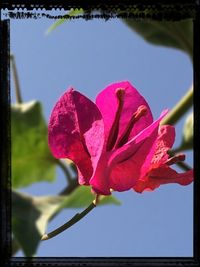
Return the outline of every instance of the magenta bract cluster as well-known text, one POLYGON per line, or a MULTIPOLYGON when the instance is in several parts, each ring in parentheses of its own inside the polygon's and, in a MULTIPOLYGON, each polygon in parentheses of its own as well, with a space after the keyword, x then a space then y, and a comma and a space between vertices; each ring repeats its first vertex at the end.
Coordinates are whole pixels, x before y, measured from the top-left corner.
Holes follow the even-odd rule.
POLYGON ((68 89, 61 97, 56 104, 51 115, 48 128, 49 134, 49 146, 55 158, 67 158, 73 161, 77 165, 79 183, 82 185, 91 185, 93 191, 98 194, 106 195, 110 195, 112 190, 117 191, 125 191, 131 189, 141 193, 145 190, 153 190, 163 184, 172 183, 177 183, 183 185, 189 185, 193 180, 193 169, 182 173, 178 173, 169 166, 175 163, 184 160, 184 154, 178 155, 171 158, 167 153, 174 143, 175 137, 175 130, 173 126, 167 125, 160 126, 160 122, 167 113, 167 109, 163 111, 158 119, 153 121, 152 113, 146 101, 132 85, 127 81, 111 84, 99 93, 96 99, 96 104, 86 97, 72 88, 68 89))

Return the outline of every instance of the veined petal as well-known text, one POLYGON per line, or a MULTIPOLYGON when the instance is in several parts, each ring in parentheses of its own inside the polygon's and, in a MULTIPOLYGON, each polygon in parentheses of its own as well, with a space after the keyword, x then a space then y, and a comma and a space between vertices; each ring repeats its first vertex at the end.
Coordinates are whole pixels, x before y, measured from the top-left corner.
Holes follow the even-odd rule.
POLYGON ((159 127, 158 137, 156 141, 156 146, 154 155, 151 163, 155 164, 157 163, 161 163, 165 162, 168 158, 169 156, 167 153, 168 150, 173 146, 175 139, 175 130, 174 126, 168 125, 164 125, 159 127))
POLYGON ((48 129, 49 137, 48 135, 50 149, 56 158, 68 158, 75 162, 78 168, 80 175, 80 184, 88 184, 93 172, 93 158, 95 163, 95 159, 100 156, 104 141, 104 130, 102 117, 96 105, 86 97, 73 89, 74 88, 69 88, 61 97, 56 104, 52 112, 49 123, 48 129))
POLYGON ((175 136, 175 130, 174 126, 168 125, 160 125, 158 129, 158 133, 157 137, 152 145, 146 158, 141 169, 141 177, 146 176, 144 175, 148 172, 150 168, 154 167, 159 166, 166 161, 169 157, 169 156, 167 152, 172 146, 174 142, 175 136))
POLYGON ((167 111, 166 111, 161 114, 159 119, 153 123, 121 148, 116 151, 111 157, 109 161, 109 168, 112 170, 109 179, 111 188, 117 191, 123 191, 131 189, 136 183, 141 176, 142 168, 143 165, 150 152, 152 147, 156 140, 158 135, 158 130, 159 124, 163 117, 166 115, 167 111))
POLYGON ((142 117, 137 121, 135 122, 128 139, 129 140, 139 133, 142 130, 151 124, 153 120, 152 114, 150 109, 147 103, 143 97, 139 93, 128 81, 121 82, 112 84, 107 87, 98 95, 96 99, 96 103, 103 117, 105 128, 105 135, 107 140, 113 124, 118 108, 118 104, 119 106, 118 100, 116 96, 116 90, 120 89, 124 89, 125 93, 123 97, 123 107, 120 113, 118 136, 119 138, 123 134, 132 116, 137 110, 139 106, 144 105, 147 109, 146 115, 142 117))
POLYGON ((190 170, 184 173, 177 173, 177 172, 166 165, 163 165, 158 168, 151 170, 144 180, 139 180, 133 188, 135 191, 140 193, 144 191, 145 190, 153 190, 161 185, 171 183, 177 183, 181 185, 186 185, 190 184, 193 180, 193 170, 190 170))

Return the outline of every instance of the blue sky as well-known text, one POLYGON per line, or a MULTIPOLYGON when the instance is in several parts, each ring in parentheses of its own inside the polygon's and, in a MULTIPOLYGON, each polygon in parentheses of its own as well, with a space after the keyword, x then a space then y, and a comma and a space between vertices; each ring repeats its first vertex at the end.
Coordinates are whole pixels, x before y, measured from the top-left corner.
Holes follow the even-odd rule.
MULTIPOLYGON (((59 27, 49 35, 45 37, 45 32, 54 20, 43 19, 39 20, 11 20, 11 51, 15 56, 19 74, 22 94, 24 101, 36 99, 43 103, 44 116, 48 122, 52 108, 57 100, 70 85, 94 100, 97 93, 109 84, 118 81, 129 80, 147 100, 151 108, 154 118, 157 118, 163 109, 173 107, 185 93, 192 83, 193 77, 192 65, 188 56, 182 52, 174 49, 155 46, 147 43, 138 35, 131 30, 120 19, 113 19, 106 22, 99 19, 88 21, 82 19, 69 21, 59 27)), ((136 257, 159 256, 163 257, 174 256, 193 256, 193 184, 186 187, 173 184, 162 186, 153 192, 146 192, 141 194, 131 191, 114 194, 122 202, 121 206, 108 206, 98 207, 85 218, 62 234, 50 240, 40 244, 37 255, 46 257, 55 256, 60 257, 93 256, 129 256, 136 257)), ((56 182, 52 183, 38 183, 22 190, 34 195, 46 195, 57 194, 65 185, 65 179, 62 172, 58 169, 56 182)), ((72 217, 78 211, 67 209, 61 213, 49 224, 48 229, 52 230, 72 217)), ((181 131, 183 124, 183 120, 176 126, 177 138, 174 147, 180 144, 181 131)), ((192 165, 192 153, 187 153, 187 162, 192 165)), ((14 90, 11 82, 11 90, 12 102, 15 102, 14 90)), ((23 256, 20 252, 17 256, 23 256)))

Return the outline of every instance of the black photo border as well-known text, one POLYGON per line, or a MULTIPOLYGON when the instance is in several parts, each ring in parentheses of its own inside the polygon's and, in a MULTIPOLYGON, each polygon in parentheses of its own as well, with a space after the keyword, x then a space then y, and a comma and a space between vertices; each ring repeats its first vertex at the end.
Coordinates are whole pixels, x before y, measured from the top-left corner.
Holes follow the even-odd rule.
MULTIPOLYGON (((194 250, 194 257, 103 257, 69 257, 65 258, 61 257, 37 257, 33 258, 21 257, 11 257, 11 192, 10 194, 11 184, 10 180, 11 174, 11 162, 10 113, 10 62, 9 64, 10 52, 9 19, 5 20, 0 20, 0 117, 1 121, 0 140, 0 156, 1 170, 0 189, 1 237, 1 266, 75 266, 132 266, 137 267, 142 266, 146 267, 155 266, 166 267, 189 266, 200 266, 200 181, 198 176, 199 172, 199 164, 200 144, 199 140, 200 126, 200 113, 198 109, 198 102, 200 102, 200 5, 200 0, 189 0, 185 2, 181 1, 171 0, 166 1, 162 0, 128 0, 115 1, 107 0, 92 1, 92 3, 74 0, 51 0, 47 1, 31 0, 11 0, 9 1, 1 0, 0 7, 2 11, 7 9, 12 10, 20 8, 21 11, 45 8, 47 10, 54 8, 63 8, 67 9, 74 8, 82 8, 89 11, 95 8, 102 10, 102 18, 111 17, 117 7, 124 11, 124 16, 128 16, 127 10, 131 7, 137 7, 137 13, 132 16, 134 19, 147 18, 158 20, 178 20, 190 18, 193 19, 194 27, 194 124, 194 169, 195 169, 193 209, 194 209, 194 234, 193 238, 194 250), (146 8, 152 11, 150 16, 145 15, 146 8)), ((90 19, 90 15, 87 15, 86 19, 90 19)))

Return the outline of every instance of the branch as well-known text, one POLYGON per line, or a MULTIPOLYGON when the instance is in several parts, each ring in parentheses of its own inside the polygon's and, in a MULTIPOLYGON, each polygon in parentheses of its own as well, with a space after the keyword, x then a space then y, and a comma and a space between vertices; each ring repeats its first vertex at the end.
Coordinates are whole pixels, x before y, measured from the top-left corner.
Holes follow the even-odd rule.
POLYGON ((183 97, 169 113, 161 122, 161 125, 170 124, 174 124, 185 114, 192 105, 193 103, 193 84, 188 91, 183 97))
MULTIPOLYGON (((175 124, 188 110, 192 105, 193 103, 193 84, 185 95, 177 104, 169 113, 161 122, 161 125, 170 124, 175 124)), ((177 162, 176 164, 181 168, 186 171, 193 169, 190 166, 183 162, 177 162)), ((175 154, 171 151, 169 152, 170 156, 174 156, 175 154)))
POLYGON ((68 195, 77 188, 79 184, 78 182, 78 178, 74 178, 76 179, 73 179, 67 187, 59 193, 60 196, 67 195, 68 195))
POLYGON ((14 55, 10 55, 10 59, 12 67, 13 73, 13 77, 15 89, 16 101, 19 104, 23 102, 20 89, 19 80, 17 71, 16 62, 15 64, 15 59, 14 55))
POLYGON ((41 239, 42 241, 47 240, 56 236, 72 226, 83 218, 91 211, 96 207, 98 199, 98 195, 97 195, 95 200, 84 210, 80 213, 75 214, 69 221, 56 229, 48 234, 44 234, 41 239))
POLYGON ((57 164, 63 171, 69 184, 74 180, 72 179, 69 171, 67 167, 61 160, 57 160, 56 162, 57 164))

